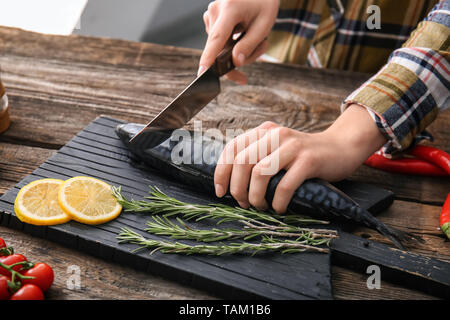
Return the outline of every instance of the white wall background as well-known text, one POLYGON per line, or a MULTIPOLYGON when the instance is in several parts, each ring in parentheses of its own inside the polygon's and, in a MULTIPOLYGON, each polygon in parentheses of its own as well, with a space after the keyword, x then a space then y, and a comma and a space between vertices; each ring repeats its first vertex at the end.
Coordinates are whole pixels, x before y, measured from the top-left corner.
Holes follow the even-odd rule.
POLYGON ((67 35, 72 33, 93 36, 116 38, 134 41, 146 41, 185 47, 202 48, 206 39, 206 35, 204 31, 202 15, 211 0, 58 0, 0 0, 0 25, 16 27, 42 33, 67 35))
MULTIPOLYGON (((81 20, 80 29, 74 30, 74 33, 95 36, 117 38, 134 41, 140 41, 140 39, 145 32, 149 23, 157 13, 157 9, 163 0, 89 0, 89 1, 82 15, 81 20)), ((186 3, 193 0, 185 0, 186 3)))
POLYGON ((199 48, 203 47, 206 37, 203 24, 203 14, 211 0, 93 0, 89 0, 81 18, 81 29, 73 31, 77 34, 96 36, 103 36, 134 41, 144 41, 181 46, 199 48))
POLYGON ((72 33, 88 0, 0 0, 0 25, 21 28, 27 30, 44 33, 53 34, 58 34, 67 35, 72 33))

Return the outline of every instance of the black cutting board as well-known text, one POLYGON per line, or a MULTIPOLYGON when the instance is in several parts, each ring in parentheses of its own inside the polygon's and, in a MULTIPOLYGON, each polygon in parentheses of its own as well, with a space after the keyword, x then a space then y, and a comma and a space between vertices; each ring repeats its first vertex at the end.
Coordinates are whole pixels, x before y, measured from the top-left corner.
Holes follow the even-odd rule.
MULTIPOLYGON (((115 134, 114 129, 122 121, 101 116, 95 120, 43 164, 0 198, 0 221, 1 225, 21 230, 30 234, 51 240, 87 253, 176 281, 183 284, 199 288, 225 298, 311 299, 332 299, 332 295, 329 254, 313 253, 285 254, 274 253, 251 257, 242 255, 214 257, 210 256, 184 256, 158 253, 151 254, 146 250, 135 253, 131 252, 135 245, 117 243, 116 237, 121 227, 128 227, 151 238, 162 238, 147 234, 143 230, 150 216, 143 214, 122 213, 116 220, 97 226, 84 225, 73 221, 59 226, 40 227, 22 223, 14 214, 13 203, 20 188, 32 181, 44 178, 67 179, 74 176, 85 175, 99 178, 113 185, 122 186, 125 196, 140 199, 147 195, 149 185, 157 186, 169 195, 184 201, 199 203, 210 203, 218 200, 169 179, 162 174, 153 170, 139 168, 130 161, 129 153, 115 134)), ((388 207, 392 201, 392 193, 366 184, 351 182, 342 182, 339 187, 367 209, 376 212, 388 207)))

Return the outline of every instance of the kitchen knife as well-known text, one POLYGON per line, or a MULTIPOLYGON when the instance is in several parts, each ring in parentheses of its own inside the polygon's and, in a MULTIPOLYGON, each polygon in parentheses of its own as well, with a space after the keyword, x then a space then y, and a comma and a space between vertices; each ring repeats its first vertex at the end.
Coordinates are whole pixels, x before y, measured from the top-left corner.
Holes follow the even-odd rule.
POLYGON ((141 144, 143 148, 151 148, 157 146, 168 138, 174 130, 181 128, 211 101, 220 93, 220 77, 235 69, 232 56, 232 51, 236 43, 243 37, 244 33, 242 33, 235 39, 232 37, 227 43, 224 49, 218 56, 212 66, 202 73, 148 124, 145 128, 130 140, 130 144, 141 144), (152 132, 152 139, 146 139, 148 132, 152 132), (155 136, 160 137, 155 140, 155 136))

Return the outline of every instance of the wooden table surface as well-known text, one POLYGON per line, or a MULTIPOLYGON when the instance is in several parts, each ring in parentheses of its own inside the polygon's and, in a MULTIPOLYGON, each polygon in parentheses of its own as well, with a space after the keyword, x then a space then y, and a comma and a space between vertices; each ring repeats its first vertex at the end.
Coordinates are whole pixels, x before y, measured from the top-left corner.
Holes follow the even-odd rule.
MULTIPOLYGON (((106 115, 129 121, 145 123, 176 96, 195 76, 200 52, 195 50, 117 40, 74 36, 63 37, 38 34, 11 28, 0 27, 0 58, 1 76, 9 97, 12 122, 10 129, 0 136, 0 195, 34 170, 85 126, 99 115, 106 115)), ((206 107, 195 119, 203 121, 203 128, 251 128, 268 119, 299 130, 312 132, 324 129, 331 124, 338 115, 340 102, 370 75, 324 70, 317 70, 295 66, 258 63, 246 68, 250 81, 249 86, 239 86, 224 81, 221 95, 206 107)), ((213 299, 218 297, 154 276, 95 258, 77 251, 0 226, 0 236, 31 260, 47 262, 54 267, 56 274, 55 284, 46 296, 51 299, 213 299), (70 275, 68 266, 80 266, 81 274, 81 290, 71 290, 66 286, 70 275)), ((389 174, 362 166, 351 178, 378 185, 393 191, 397 197, 391 208, 379 215, 380 220, 389 225, 423 236, 425 243, 411 250, 428 256, 450 261, 450 244, 438 229, 440 208, 450 188, 450 179, 389 174)), ((434 297, 382 281, 380 290, 368 290, 366 286, 367 275, 332 266, 332 279, 335 299, 433 299, 434 297)), ((428 130, 435 136, 435 145, 450 152, 450 111, 442 114, 428 130)), ((373 231, 359 227, 354 233, 381 242, 387 241, 373 231)))

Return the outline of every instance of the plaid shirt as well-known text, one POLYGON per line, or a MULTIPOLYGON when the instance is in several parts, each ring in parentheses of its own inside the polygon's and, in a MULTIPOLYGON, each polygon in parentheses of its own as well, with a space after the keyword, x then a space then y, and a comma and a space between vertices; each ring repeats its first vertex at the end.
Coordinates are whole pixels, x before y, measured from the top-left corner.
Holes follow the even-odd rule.
POLYGON ((314 67, 377 73, 346 99, 341 108, 343 112, 350 104, 359 104, 367 109, 383 134, 388 138, 388 142, 381 150, 383 154, 388 155, 407 148, 428 135, 424 130, 437 116, 439 112, 450 106, 449 90, 450 86, 450 1, 402 0, 281 0, 280 11, 275 25, 269 37, 269 49, 263 57, 267 61, 304 64, 314 67), (381 29, 369 29, 368 19, 373 13, 368 14, 369 9, 376 10, 371 5, 376 5, 380 9, 381 29))

